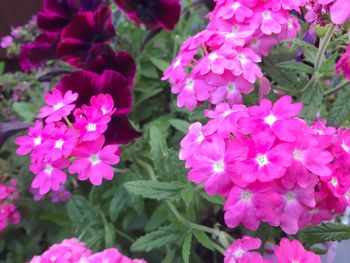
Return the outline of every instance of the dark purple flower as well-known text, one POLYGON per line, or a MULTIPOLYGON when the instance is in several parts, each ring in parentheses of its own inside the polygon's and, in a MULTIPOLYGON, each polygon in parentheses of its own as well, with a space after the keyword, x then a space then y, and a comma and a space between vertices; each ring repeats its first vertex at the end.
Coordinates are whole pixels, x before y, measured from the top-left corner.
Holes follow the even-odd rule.
POLYGON ((172 30, 178 22, 180 16, 181 8, 179 0, 114 0, 120 9, 127 13, 128 17, 132 20, 138 25, 145 25, 149 29, 153 30, 154 29, 164 28, 166 30, 172 30))
POLYGON ((20 65, 24 71, 29 71, 32 69, 37 68, 43 65, 47 61, 51 59, 56 59, 56 49, 58 41, 58 37, 54 35, 44 33, 38 36, 34 41, 24 45, 21 47, 20 56, 20 65))
POLYGON ((37 21, 38 27, 42 30, 46 32, 55 33, 60 33, 64 27, 68 25, 74 17, 76 13, 83 11, 96 11, 102 2, 102 0, 43 0, 43 10, 37 14, 37 21))
POLYGON ((127 117, 125 116, 114 116, 111 121, 108 125, 108 129, 107 130, 104 134, 106 138, 106 144, 127 144, 134 140, 142 135, 142 133, 135 130, 130 123, 127 117))
POLYGON ((62 60, 75 67, 84 68, 89 57, 89 52, 95 48, 99 44, 108 44, 115 35, 115 30, 112 22, 111 11, 107 6, 102 6, 95 12, 88 11, 76 14, 72 21, 62 30, 60 41, 57 48, 57 53, 62 60))
POLYGON ((71 192, 68 190, 63 186, 62 185, 58 191, 52 191, 51 194, 51 202, 54 203, 59 203, 68 201, 71 197, 71 192))

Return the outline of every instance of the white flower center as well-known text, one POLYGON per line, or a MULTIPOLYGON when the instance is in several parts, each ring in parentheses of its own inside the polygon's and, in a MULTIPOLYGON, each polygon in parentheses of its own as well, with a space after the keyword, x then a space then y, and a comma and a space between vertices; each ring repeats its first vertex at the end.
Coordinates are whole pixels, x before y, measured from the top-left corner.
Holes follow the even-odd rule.
POLYGON ((245 64, 249 61, 248 60, 244 54, 239 54, 238 56, 238 60, 242 63, 240 64, 245 64))
POLYGON ((236 87, 234 83, 230 82, 227 84, 227 91, 230 92, 234 92, 236 89, 236 87))
POLYGON ((108 112, 103 106, 101 109, 103 115, 107 114, 108 112))
POLYGON ((332 177, 331 182, 331 183, 335 188, 338 184, 338 181, 336 177, 332 177))
POLYGON ((291 201, 295 199, 295 194, 294 193, 290 191, 291 192, 287 192, 285 195, 285 198, 287 202, 290 201, 291 201))
POLYGON ((88 129, 86 130, 91 132, 92 131, 96 131, 96 124, 90 123, 88 124, 86 129, 88 129))
POLYGON ((234 252, 234 256, 237 258, 239 258, 243 256, 245 252, 243 249, 239 248, 234 252))
POLYGON ((34 145, 37 146, 41 144, 42 140, 41 136, 34 138, 34 145))
POLYGON ((61 101, 60 103, 59 103, 55 105, 54 105, 53 109, 56 111, 62 108, 64 105, 61 101))
POLYGON ((350 147, 349 147, 343 142, 341 145, 342 149, 346 152, 349 153, 350 149, 350 147))
POLYGON ((261 167, 262 167, 268 164, 269 162, 267 156, 264 154, 259 154, 260 155, 257 155, 256 160, 258 163, 260 168, 261 167))
POLYGON ((196 142, 201 143, 204 139, 205 138, 202 132, 201 131, 198 137, 197 136, 196 142))
POLYGON ((186 80, 185 89, 190 90, 192 90, 194 86, 195 83, 193 79, 190 78, 186 80))
POLYGON ((217 59, 218 57, 218 55, 214 52, 212 53, 208 56, 209 60, 213 61, 217 59))
POLYGON ((58 139, 55 143, 55 148, 57 148, 61 149, 64 143, 64 142, 61 138, 59 141, 58 139))
POLYGON ((231 6, 234 11, 238 11, 236 10, 242 5, 238 2, 236 2, 231 6))
POLYGON ((94 154, 90 156, 90 160, 92 165, 96 165, 100 163, 101 162, 99 158, 96 154, 94 154))
POLYGON ((272 126, 275 122, 277 119, 274 115, 271 114, 269 115, 268 116, 264 118, 264 121, 270 126, 272 126))
POLYGON ((51 165, 47 164, 45 168, 45 170, 44 170, 47 175, 51 176, 52 173, 54 169, 53 168, 51 165))
POLYGON ((263 19, 267 20, 270 19, 271 19, 271 13, 267 11, 265 11, 261 14, 263 15, 263 19))
POLYGON ((223 161, 219 161, 215 163, 214 164, 213 168, 216 173, 220 173, 224 171, 225 170, 225 166, 223 161))
POLYGON ((252 197, 252 193, 248 191, 243 191, 242 195, 242 199, 245 201, 250 201, 252 197))
POLYGON ((298 149, 295 149, 293 152, 293 156, 295 160, 297 160, 301 161, 303 159, 304 155, 302 151, 298 149))

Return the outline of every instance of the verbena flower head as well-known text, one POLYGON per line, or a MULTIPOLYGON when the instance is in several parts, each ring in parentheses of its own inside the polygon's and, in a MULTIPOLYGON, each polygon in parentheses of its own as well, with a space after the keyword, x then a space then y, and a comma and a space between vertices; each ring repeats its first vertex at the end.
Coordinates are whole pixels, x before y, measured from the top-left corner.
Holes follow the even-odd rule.
POLYGON ((149 1, 141 0, 114 0, 118 7, 123 10, 127 14, 128 18, 134 21, 138 25, 143 25, 147 28, 151 30, 162 28, 166 30, 172 30, 176 25, 179 19, 180 15, 181 8, 179 0, 147 0, 149 1))
POLYGON ((13 201, 19 199, 19 194, 17 190, 17 181, 14 179, 4 181, 3 182, 4 178, 2 178, 2 182, 0 182, 0 234, 7 228, 9 224, 17 224, 21 221, 21 216, 18 210, 17 209, 16 205, 13 204, 13 201))

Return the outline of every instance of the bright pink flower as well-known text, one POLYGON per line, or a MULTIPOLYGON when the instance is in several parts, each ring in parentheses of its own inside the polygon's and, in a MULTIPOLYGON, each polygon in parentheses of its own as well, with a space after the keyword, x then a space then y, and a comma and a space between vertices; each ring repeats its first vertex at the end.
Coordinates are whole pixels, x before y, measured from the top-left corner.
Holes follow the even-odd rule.
POLYGON ((304 248, 300 242, 296 240, 290 241, 286 238, 283 238, 281 241, 279 246, 275 245, 275 256, 278 263, 293 263, 298 262, 303 263, 301 262, 310 263, 321 263, 321 258, 317 255, 304 249, 304 248))
MULTIPOLYGON (((233 169, 233 165, 235 161, 244 159, 247 153, 247 149, 241 141, 237 139, 229 141, 228 143, 218 136, 213 136, 210 142, 204 142, 201 146, 199 151, 189 160, 189 165, 193 168, 188 174, 189 179, 197 184, 205 183, 204 190, 210 195, 220 194, 224 196, 228 193, 232 185, 229 173, 230 174, 234 173, 233 169)), ((237 182, 240 177, 237 176, 237 182)), ((244 181, 240 182, 244 185, 244 181)))
POLYGON ((46 118, 46 123, 54 122, 59 121, 63 118, 68 116, 72 112, 75 107, 76 106, 72 103, 78 99, 78 93, 72 93, 72 91, 68 91, 63 94, 57 89, 53 89, 51 93, 46 93, 44 96, 44 100, 47 105, 41 108, 38 117, 42 118, 46 118))
POLYGON ((350 44, 347 48, 346 52, 345 52, 337 63, 336 66, 336 73, 339 74, 341 70, 345 78, 347 78, 349 81, 350 79, 350 44))
POLYGON ((332 22, 336 24, 342 24, 346 22, 350 19, 350 2, 348 1, 340 0, 336 0, 332 5, 330 9, 331 17, 332 22))
POLYGON ((117 249, 113 248, 108 248, 110 249, 105 249, 104 251, 96 253, 87 258, 87 263, 103 263, 107 262, 116 263, 147 263, 145 260, 141 259, 131 259, 121 254, 117 249))
POLYGON ((253 231, 257 229, 261 221, 277 226, 279 222, 278 215, 275 211, 281 204, 280 196, 276 193, 273 185, 265 183, 256 183, 245 188, 241 188, 237 186, 232 187, 224 206, 225 214, 225 221, 228 226, 232 228, 236 227, 241 223, 248 229, 253 231))
POLYGON ((236 172, 242 176, 242 179, 249 183, 255 182, 257 180, 261 182, 268 182, 281 177, 286 173, 286 170, 290 165, 292 161, 292 153, 293 149, 291 144, 285 143, 275 144, 275 137, 267 133, 253 134, 252 139, 248 138, 245 139, 245 143, 249 149, 247 159, 241 162, 237 162, 235 166, 236 172))
POLYGON ((64 158, 51 162, 47 162, 33 163, 30 167, 30 171, 36 175, 31 185, 33 189, 39 188, 39 194, 43 195, 47 193, 51 190, 58 191, 61 185, 65 183, 67 178, 66 173, 60 169, 68 168, 69 164, 69 160, 64 158))
POLYGON ((239 122, 243 132, 248 133, 252 133, 269 130, 273 132, 281 141, 291 142, 295 140, 295 131, 303 127, 303 122, 299 119, 293 117, 301 113, 302 107, 302 103, 296 103, 292 104, 292 98, 289 96, 283 96, 272 105, 271 101, 265 99, 261 100, 259 106, 251 106, 248 110, 250 117, 242 118, 239 122))
POLYGON ((16 138, 15 143, 20 147, 16 150, 16 154, 21 155, 26 155, 36 149, 41 145, 43 140, 42 137, 43 129, 43 125, 41 121, 36 121, 33 127, 28 128, 28 135, 23 136, 16 138))
POLYGON ((181 144, 180 142, 181 148, 179 154, 180 161, 181 160, 186 160, 197 152, 202 144, 204 142, 205 138, 202 131, 202 124, 198 122, 197 122, 195 123, 194 123, 189 126, 187 135, 182 139, 181 144))
POLYGON ((242 3, 238 1, 229 1, 233 4, 223 6, 215 15, 215 17, 221 18, 225 20, 227 20, 233 18, 238 22, 241 23, 247 18, 251 17, 254 13, 253 14, 253 10, 246 6, 242 3))
POLYGON ((284 13, 280 11, 278 12, 274 12, 270 10, 262 9, 260 11, 256 10, 252 19, 251 23, 254 27, 259 28, 264 34, 269 35, 273 34, 278 34, 280 33, 282 29, 282 25, 286 24, 287 22, 286 18, 284 13))
POLYGON ((260 239, 247 236, 243 236, 242 239, 238 239, 233 242, 225 251, 224 256, 225 256, 224 261, 224 263, 261 263, 265 262, 262 258, 260 254, 257 252, 249 252, 252 250, 257 250, 261 245, 261 241, 260 239))
POLYGON ((118 145, 110 145, 104 146, 105 140, 104 136, 101 136, 100 138, 94 141, 82 143, 75 148, 75 151, 71 154, 79 159, 75 160, 69 168, 69 172, 73 174, 78 173, 78 180, 85 180, 89 179, 92 184, 97 185, 101 185, 103 178, 110 180, 114 177, 114 171, 112 165, 119 163, 118 149, 118 145))
MULTIPOLYGON (((100 94, 99 95, 91 97, 90 101, 91 105, 91 107, 93 107, 99 111, 104 116, 110 116, 114 113, 115 109, 114 106, 114 102, 110 94, 100 94)), ((86 111, 84 109, 83 107, 83 111, 86 111)))
POLYGON ((45 153, 44 161, 55 161, 64 157, 68 157, 71 153, 76 145, 79 133, 73 129, 69 128, 63 123, 50 123, 44 127, 44 134, 47 139, 44 141, 46 155, 45 153))

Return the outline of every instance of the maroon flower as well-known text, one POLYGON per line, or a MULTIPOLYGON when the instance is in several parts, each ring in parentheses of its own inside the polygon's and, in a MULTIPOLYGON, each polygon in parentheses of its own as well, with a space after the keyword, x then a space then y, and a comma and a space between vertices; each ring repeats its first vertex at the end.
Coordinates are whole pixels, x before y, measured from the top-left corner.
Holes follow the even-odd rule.
POLYGON ((172 30, 178 22, 180 16, 181 8, 179 0, 114 0, 117 6, 127 13, 128 17, 132 20, 138 25, 144 24, 148 29, 155 29, 163 28, 166 30, 172 30))
POLYGON ((90 98, 95 95, 102 93, 111 95, 115 103, 116 111, 112 117, 112 119, 108 126, 108 129, 105 134, 106 138, 108 144, 112 143, 122 144, 126 144, 130 142, 141 135, 142 133, 138 132, 132 127, 127 118, 127 114, 131 111, 132 101, 131 87, 128 83, 128 80, 121 74, 112 70, 106 70, 100 75, 94 72, 83 70, 78 70, 62 78, 56 88, 64 92, 71 90, 80 94, 75 104, 79 107, 85 104, 89 104, 90 98))
POLYGON ((24 45, 21 47, 20 56, 20 65, 24 71, 29 71, 34 68, 37 68, 43 65, 47 61, 51 59, 56 59, 56 49, 58 41, 58 37, 54 35, 46 34, 45 33, 38 36, 34 41, 24 45))
POLYGON ((102 0, 43 0, 43 10, 37 14, 37 19, 38 27, 42 30, 46 32, 55 33, 60 33, 64 27, 68 25, 73 18, 75 14, 81 11, 96 11, 102 2, 102 0))
POLYGON ((105 6, 101 6, 95 13, 90 11, 77 13, 71 23, 64 28, 61 34, 61 39, 58 45, 57 52, 60 58, 72 66, 84 68, 89 57, 89 52, 95 48, 99 44, 108 44, 115 35, 115 30, 112 23, 111 10, 105 6))
POLYGON ((93 55, 94 51, 90 52, 91 62, 87 64, 87 69, 91 71, 95 72, 99 74, 103 73, 103 71, 107 69, 116 71, 123 75, 128 81, 130 88, 133 84, 136 73, 136 65, 134 60, 132 56, 128 53, 124 51, 118 52, 116 53, 109 47, 102 51, 100 50, 97 51, 95 56, 93 55))

